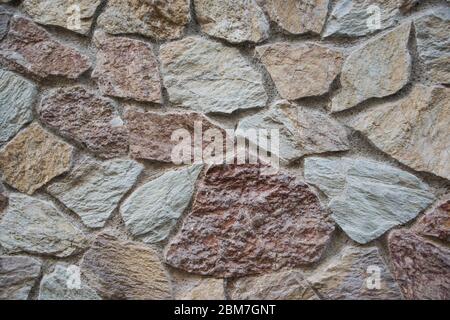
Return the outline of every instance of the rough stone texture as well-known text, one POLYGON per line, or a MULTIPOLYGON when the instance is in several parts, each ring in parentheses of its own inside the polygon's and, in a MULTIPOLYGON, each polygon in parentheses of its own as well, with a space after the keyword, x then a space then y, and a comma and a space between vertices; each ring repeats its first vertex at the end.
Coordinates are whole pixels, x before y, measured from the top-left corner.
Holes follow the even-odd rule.
POLYGON ((225 300, 224 282, 223 279, 207 278, 187 274, 183 273, 175 272, 173 274, 172 280, 174 292, 174 296, 175 300, 225 300))
POLYGON ((4 40, 2 39, 7 35, 9 28, 9 20, 10 22, 11 15, 9 12, 5 11, 1 8, 0 9, 0 40, 4 40))
POLYGON ((59 132, 60 134, 81 144, 90 151, 104 158, 112 158, 127 154, 128 148, 128 133, 117 111, 116 102, 93 93, 82 87, 78 86, 64 89, 63 88, 50 91, 43 97, 38 111, 40 119, 45 125, 59 132))
POLYGON ((129 231, 135 236, 148 243, 153 243, 165 240, 189 204, 193 195, 195 184, 203 166, 201 165, 195 165, 186 169, 168 172, 138 188, 121 206, 120 211, 123 219, 129 231))
POLYGON ((405 230, 394 230, 389 236, 389 250, 391 259, 393 266, 393 273, 404 295, 408 299, 436 299, 446 300, 450 299, 450 250, 446 247, 441 246, 424 239, 412 232, 405 230))
POLYGON ((450 89, 438 87, 432 88, 416 85, 408 96, 396 102, 381 105, 359 114, 351 121, 350 125, 367 136, 376 147, 403 163, 418 171, 426 171, 445 178, 450 179, 450 145, 448 124, 450 123, 450 89))
POLYGON ((345 247, 340 254, 336 256, 324 266, 318 270, 313 272, 313 275, 307 278, 312 284, 317 291, 319 295, 328 300, 396 300, 403 299, 400 291, 389 270, 383 261, 376 247, 363 248, 355 247, 345 247), (378 285, 375 281, 379 280, 379 288, 373 287, 378 285), (375 272, 379 273, 379 278, 375 272))
POLYGON ((241 1, 243 0, 194 0, 196 14, 197 20, 203 31, 211 36, 227 40, 232 43, 252 42, 257 43, 267 39, 269 35, 269 23, 262 10, 255 0, 241 1))
POLYGON ((135 183, 138 177, 143 170, 143 166, 131 160, 112 160, 104 162, 98 162, 91 159, 85 159, 80 163, 63 179, 48 186, 47 191, 70 209, 80 216, 85 225, 92 228, 98 228, 103 227, 123 197, 135 183))
POLYGON ((65 257, 78 253, 85 248, 87 244, 87 240, 83 233, 73 225, 56 209, 52 203, 27 196, 23 194, 11 194, 10 196, 8 209, 0 222, 0 246, 9 252, 14 253, 23 251, 27 253, 49 255, 59 257, 65 257))
POLYGON ((309 264, 318 261, 334 229, 333 224, 322 208, 317 197, 305 184, 296 181, 295 177, 284 174, 266 175, 261 174, 262 167, 249 165, 238 166, 232 165, 214 166, 208 170, 204 179, 200 182, 192 210, 185 220, 180 232, 170 241, 165 251, 166 261, 172 266, 192 273, 222 277, 242 276, 278 270, 283 267, 293 267, 309 264))
POLYGON ((70 169, 73 147, 46 131, 38 123, 34 123, 21 132, 0 151, 0 169, 3 174, 3 180, 11 186, 20 191, 31 195, 37 190, 56 177, 70 169))
POLYGON ((151 47, 144 42, 121 37, 111 37, 102 32, 95 33, 95 41, 98 49, 96 65, 92 75, 99 85, 100 90, 103 94, 120 98, 133 99, 139 101, 161 103, 161 81, 158 67, 158 63, 151 47))
POLYGON ((206 113, 210 112, 231 113, 236 110, 253 108, 266 106, 267 96, 264 88, 262 76, 252 68, 248 61, 235 48, 227 47, 219 43, 197 37, 189 37, 182 40, 162 45, 160 51, 160 57, 162 64, 162 71, 163 79, 169 95, 170 101, 174 104, 189 108, 206 113))
POLYGON ((2 184, 0 182, 0 212, 7 207, 8 203, 8 198, 4 192, 4 188, 2 184))
MULTIPOLYGON (((277 101, 267 113, 260 113, 246 118, 240 121, 237 130, 237 135, 240 135, 239 131, 245 132, 249 129, 265 129, 267 130, 278 129, 280 134, 280 143, 278 156, 282 159, 289 161, 297 160, 305 155, 337 151, 344 151, 349 149, 349 143, 346 130, 337 122, 325 114, 319 111, 294 105, 286 101, 277 101)), ((256 144, 259 142, 252 137, 248 137, 250 141, 256 144)), ((271 152, 276 154, 276 150, 271 152)))
POLYGON ((332 217, 341 228, 354 240, 359 243, 366 243, 378 238, 388 230, 394 227, 405 223, 413 219, 423 210, 435 200, 427 185, 411 174, 383 163, 363 159, 337 158, 307 158, 305 162, 305 177, 307 182, 317 186, 330 198, 329 208, 333 212, 332 217))
POLYGON ((51 76, 57 76, 75 79, 89 69, 91 65, 89 58, 78 51, 55 40, 52 37, 47 31, 30 20, 17 16, 13 16, 9 22, 9 31, 3 40, 0 44, 0 64, 18 72, 25 73, 37 78, 47 78, 51 76))
POLYGON ((188 0, 167 0, 163 1, 143 0, 110 0, 103 12, 98 19, 98 26, 102 28, 109 33, 114 34, 131 34, 136 33, 159 40, 167 40, 179 38, 182 34, 185 27, 190 20, 189 5, 188 0))
POLYGON ((40 273, 41 267, 41 262, 38 260, 30 257, 20 256, 0 256, 0 300, 26 300, 40 273))
POLYGON ((147 246, 132 242, 119 240, 109 235, 103 234, 98 237, 89 250, 83 257, 81 268, 84 276, 88 279, 90 286, 96 290, 103 298, 109 299, 155 300, 171 298, 169 283, 166 273, 159 259, 156 251, 147 246))
POLYGON ((332 99, 332 111, 335 112, 345 110, 353 107, 371 98, 381 98, 394 94, 404 87, 408 82, 411 69, 411 58, 407 48, 411 27, 411 23, 404 23, 404 24, 386 33, 369 40, 366 44, 351 53, 343 65, 341 77, 341 82, 342 90, 332 99))
POLYGON ((328 92, 332 83, 340 72, 344 59, 341 52, 319 45, 310 43, 306 44, 297 45, 286 43, 278 43, 257 47, 256 50, 262 62, 270 74, 281 96, 286 99, 293 100, 305 97, 322 95, 328 92))
POLYGON ((420 219, 415 227, 415 229, 419 234, 427 237, 431 237, 439 239, 443 241, 450 242, 450 199, 442 202, 431 212, 425 215, 420 219))

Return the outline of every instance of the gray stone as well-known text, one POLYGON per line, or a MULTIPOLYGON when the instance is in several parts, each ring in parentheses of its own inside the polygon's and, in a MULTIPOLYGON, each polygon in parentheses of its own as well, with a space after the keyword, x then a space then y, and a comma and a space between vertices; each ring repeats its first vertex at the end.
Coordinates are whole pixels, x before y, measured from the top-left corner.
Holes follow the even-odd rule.
POLYGON ((29 294, 36 281, 39 276, 41 268, 41 262, 38 260, 30 257, 20 256, 0 256, 0 300, 24 300, 28 299, 29 294))

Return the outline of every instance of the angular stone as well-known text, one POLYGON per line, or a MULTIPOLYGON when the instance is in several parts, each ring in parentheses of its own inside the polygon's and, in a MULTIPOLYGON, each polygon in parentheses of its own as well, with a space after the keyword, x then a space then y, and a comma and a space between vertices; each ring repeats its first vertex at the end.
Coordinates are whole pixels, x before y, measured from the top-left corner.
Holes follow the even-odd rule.
POLYGON ((403 299, 400 290, 388 268, 383 261, 377 248, 373 247, 365 248, 364 247, 345 247, 337 256, 333 257, 331 261, 314 272, 307 280, 311 282, 313 286, 317 291, 319 295, 328 300, 396 300, 403 299))
POLYGON ((211 167, 199 184, 192 210, 186 218, 180 232, 169 242, 165 253, 166 261, 172 266, 192 273, 220 277, 236 277, 275 271, 283 267, 294 267, 310 264, 319 260, 332 234, 334 227, 315 194, 303 183, 296 181, 295 177, 281 173, 269 175, 262 173, 264 167, 255 165, 223 165, 211 167))
POLYGON ((410 22, 404 24, 386 33, 376 37, 370 40, 365 44, 350 54, 343 65, 341 77, 341 82, 342 90, 332 99, 332 112, 342 111, 353 107, 371 98, 381 98, 394 94, 404 87, 408 82, 411 69, 411 58, 407 48, 411 26, 410 22))
POLYGON ((329 207, 333 213, 332 216, 336 222, 352 239, 359 243, 366 243, 379 237, 391 228, 405 223, 413 219, 423 210, 435 200, 434 195, 429 191, 429 187, 413 175, 383 163, 361 159, 339 158, 306 158, 305 163, 305 177, 307 182, 315 185, 331 198, 329 207))
POLYGON ((24 251, 30 253, 48 255, 59 257, 66 257, 78 253, 87 246, 87 239, 81 231, 70 223, 50 202, 37 199, 21 194, 11 194, 8 208, 0 223, 0 245, 7 251, 12 253, 24 251))
POLYGON ((159 40, 169 40, 181 37, 185 27, 190 20, 189 3, 187 0, 167 0, 163 1, 143 0, 110 0, 103 12, 98 19, 98 26, 101 27, 110 34, 129 34, 136 33, 159 40))
POLYGON ((450 144, 448 126, 450 122, 450 89, 441 87, 425 87, 417 84, 408 96, 396 102, 383 104, 359 113, 349 124, 355 129, 361 132, 378 148, 404 164, 418 171, 426 171, 445 178, 450 179, 450 144))
POLYGON ((123 197, 135 183, 138 177, 143 170, 143 166, 131 160, 112 160, 104 162, 98 162, 91 159, 84 159, 81 163, 76 166, 68 175, 61 180, 53 183, 47 188, 48 192, 81 217, 84 224, 92 228, 98 228, 103 227, 123 197))
POLYGON ((27 300, 30 292, 40 274, 41 266, 41 262, 38 260, 30 257, 20 256, 0 256, 0 300, 27 300))
POLYGON ((53 39, 47 31, 30 20, 17 16, 10 18, 9 27, 9 32, 0 44, 0 64, 8 68, 19 72, 28 74, 39 79, 58 76, 73 79, 77 78, 91 67, 91 63, 88 57, 82 54, 77 50, 61 43, 53 39))
POLYGON ((408 299, 413 299, 450 300, 450 250, 446 247, 441 246, 424 239, 416 234, 407 230, 394 230, 389 236, 389 251, 393 268, 393 273, 404 295, 408 299))
MULTIPOLYGON (((297 160, 306 155, 337 151, 344 151, 349 149, 349 143, 346 130, 336 121, 332 119, 327 115, 319 111, 298 106, 292 104, 287 101, 278 101, 273 105, 269 111, 265 113, 261 113, 245 118, 239 122, 236 134, 243 135, 250 129, 264 129, 269 130, 278 129, 280 134, 279 155, 276 150, 272 152, 281 158, 290 161, 297 160)), ((258 144, 258 140, 248 134, 248 139, 253 143, 258 144)))
POLYGON ((82 87, 78 87, 56 89, 51 91, 43 97, 38 111, 40 119, 44 124, 59 132, 64 137, 74 140, 82 145, 92 152, 103 158, 112 158, 126 155, 128 151, 128 133, 117 111, 117 106, 115 102, 109 99, 100 96, 82 87))
POLYGON ((57 138, 52 134, 43 129, 39 124, 34 123, 21 132, 0 151, 0 169, 3 174, 3 180, 11 186, 20 191, 31 195, 38 189, 46 184, 54 178, 69 170, 70 169, 73 147, 57 138))
POLYGON ((322 95, 328 92, 332 83, 340 72, 344 59, 343 54, 339 51, 334 50, 317 44, 304 44, 298 45, 286 43, 278 43, 257 47, 256 50, 262 62, 270 74, 281 96, 286 99, 293 100, 305 97, 316 96, 322 95))
POLYGON ((101 234, 96 240, 90 249, 86 253, 83 258, 81 267, 83 275, 88 279, 88 283, 105 299, 157 300, 170 299, 171 297, 169 282, 165 271, 156 251, 147 246, 142 245, 138 243, 127 241, 121 241, 109 235, 101 234))
POLYGON ((433 237, 445 241, 450 242, 450 200, 441 202, 432 212, 425 215, 420 219, 415 227, 415 231, 421 235, 429 237, 433 237))
POLYGON ((223 279, 208 278, 197 276, 181 273, 176 272, 173 278, 172 282, 174 286, 174 292, 175 300, 225 300, 224 282, 223 279))
POLYGON ((235 48, 227 47, 219 43, 197 37, 189 37, 182 40, 162 45, 160 51, 160 57, 162 64, 162 73, 171 103, 202 112, 231 113, 236 110, 260 107, 264 107, 268 98, 263 85, 263 78, 235 48))
POLYGON ((105 95, 128 99, 133 99, 139 101, 161 103, 161 81, 159 73, 158 63, 151 47, 144 42, 122 37, 111 37, 102 32, 97 32, 94 38, 98 49, 96 65, 92 75, 99 85, 101 92, 105 95))
POLYGON ((0 70, 0 141, 0 145, 8 141, 17 134, 18 131, 26 124, 32 120, 32 105, 35 99, 37 92, 36 86, 26 79, 11 72, 3 70, 0 70))

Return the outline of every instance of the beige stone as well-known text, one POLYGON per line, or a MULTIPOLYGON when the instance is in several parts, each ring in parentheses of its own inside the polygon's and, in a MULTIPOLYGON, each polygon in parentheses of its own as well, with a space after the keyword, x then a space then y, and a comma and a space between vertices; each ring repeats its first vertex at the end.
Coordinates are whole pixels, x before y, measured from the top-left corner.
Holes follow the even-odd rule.
POLYGON ((172 281, 175 300, 225 300, 224 281, 221 279, 191 275, 183 272, 174 271, 172 274, 172 281))

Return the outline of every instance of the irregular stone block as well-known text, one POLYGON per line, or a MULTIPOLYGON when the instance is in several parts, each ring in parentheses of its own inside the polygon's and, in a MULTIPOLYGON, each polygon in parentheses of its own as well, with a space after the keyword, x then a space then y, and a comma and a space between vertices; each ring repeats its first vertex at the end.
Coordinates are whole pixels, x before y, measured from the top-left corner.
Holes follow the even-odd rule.
POLYGON ((40 274, 41 266, 41 262, 38 260, 30 257, 20 256, 0 256, 0 300, 27 300, 30 292, 40 274))
POLYGON ((173 292, 174 290, 175 300, 225 300, 224 282, 223 279, 208 278, 186 274, 179 272, 174 272, 172 282, 174 287, 173 292))
POLYGON ((429 237, 433 237, 438 239, 444 241, 450 242, 450 200, 439 203, 438 206, 433 211, 425 215, 420 219, 415 227, 415 231, 421 235, 429 237))

